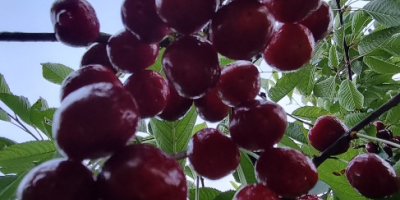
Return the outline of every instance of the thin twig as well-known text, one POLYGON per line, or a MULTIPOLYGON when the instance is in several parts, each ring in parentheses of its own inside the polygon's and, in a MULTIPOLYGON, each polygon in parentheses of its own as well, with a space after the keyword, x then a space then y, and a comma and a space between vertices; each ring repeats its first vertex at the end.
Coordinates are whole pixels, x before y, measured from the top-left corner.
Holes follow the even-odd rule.
POLYGON ((374 141, 380 142, 393 146, 397 148, 400 148, 400 144, 395 143, 391 141, 382 139, 379 138, 366 135, 365 134, 357 133, 356 136, 362 138, 363 138, 374 141))
MULTIPOLYGON (((19 126, 16 126, 21 129, 30 135, 36 140, 39 141, 39 137, 38 139, 25 125, 21 122, 17 116, 14 116, 10 114, 2 108, 0 106, 0 110, 1 110, 7 114, 10 118, 16 122, 19 126)), ((17 124, 11 123, 15 125, 17 124)))
POLYGON ((311 123, 305 121, 297 117, 293 116, 293 115, 286 112, 286 115, 296 120, 297 121, 298 121, 311 127, 315 126, 311 123))
MULTIPOLYGON (((349 51, 349 47, 347 44, 345 35, 345 31, 343 29, 343 48, 345 56, 345 64, 347 69, 348 79, 351 80, 352 80, 351 64, 350 61, 349 51)), ((340 28, 344 29, 346 28, 342 25, 344 24, 343 17, 343 10, 341 9, 340 0, 336 0, 336 2, 338 10, 340 24, 340 28)))

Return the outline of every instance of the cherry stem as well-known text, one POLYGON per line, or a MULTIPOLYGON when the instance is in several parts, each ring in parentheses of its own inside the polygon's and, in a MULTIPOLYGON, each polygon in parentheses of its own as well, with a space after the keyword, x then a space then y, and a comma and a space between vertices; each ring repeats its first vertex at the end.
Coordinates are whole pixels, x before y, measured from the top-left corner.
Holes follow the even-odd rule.
POLYGON ((357 133, 356 136, 362 138, 363 138, 374 141, 380 142, 393 146, 397 148, 400 148, 400 144, 394 143, 394 142, 382 139, 367 135, 359 133, 357 133))
MULTIPOLYGON (((349 50, 349 46, 348 46, 346 41, 345 34, 343 34, 343 47, 345 59, 345 64, 347 69, 348 79, 348 80, 352 80, 351 64, 350 61, 349 50)), ((340 4, 340 0, 336 0, 336 3, 338 10, 340 24, 340 28, 343 29, 344 29, 343 23, 344 25, 343 18, 343 11, 341 8, 340 4)), ((344 33, 344 30, 343 31, 344 33)))
POLYGON ((311 127, 315 126, 311 123, 305 121, 297 117, 296 117, 293 115, 286 112, 286 115, 296 120, 297 121, 298 121, 311 127))

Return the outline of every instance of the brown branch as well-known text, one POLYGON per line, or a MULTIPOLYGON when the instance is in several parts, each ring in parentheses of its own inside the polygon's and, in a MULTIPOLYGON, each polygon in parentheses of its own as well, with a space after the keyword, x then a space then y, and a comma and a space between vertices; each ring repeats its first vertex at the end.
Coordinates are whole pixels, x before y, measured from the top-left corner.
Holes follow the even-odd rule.
MULTIPOLYGON (((345 34, 345 30, 343 30, 343 47, 345 59, 345 64, 347 69, 348 79, 351 80, 352 80, 352 75, 350 59, 349 52, 349 47, 347 44, 345 34)), ((343 16, 343 11, 341 8, 340 4, 340 0, 336 0, 336 3, 338 10, 340 24, 340 28, 345 29, 344 25, 343 16)))

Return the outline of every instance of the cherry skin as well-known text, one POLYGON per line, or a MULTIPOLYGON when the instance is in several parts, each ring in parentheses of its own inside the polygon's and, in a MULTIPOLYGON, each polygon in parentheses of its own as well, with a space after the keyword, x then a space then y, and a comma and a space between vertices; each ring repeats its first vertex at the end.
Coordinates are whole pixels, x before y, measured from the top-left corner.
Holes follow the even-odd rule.
POLYGON ((115 73, 117 72, 117 70, 113 68, 113 67, 110 61, 109 60, 107 53, 106 46, 105 44, 97 43, 93 43, 87 50, 82 57, 81 62, 81 67, 88 65, 97 64, 101 65, 110 69, 115 73))
POLYGON ((285 23, 292 23, 300 21, 304 19, 318 9, 322 1, 318 0, 263 0, 262 2, 266 5, 276 20, 285 23))
POLYGON ((218 93, 222 101, 227 105, 233 107, 238 106, 242 103, 250 101, 255 99, 258 94, 261 87, 261 81, 258 69, 254 64, 248 61, 237 61, 227 65, 222 69, 221 74, 218 85, 217 84, 218 93))
MULTIPOLYGON (((308 137, 311 145, 316 149, 322 152, 326 149, 331 145, 345 133, 347 129, 343 123, 334 116, 320 116, 316 121, 313 127, 309 131, 308 137)), ((332 155, 336 155, 341 154, 347 151, 350 146, 350 143, 345 143, 347 144, 343 145, 334 152, 333 151, 332 155)))
POLYGON ((160 41, 170 33, 170 30, 167 26, 159 17, 156 11, 155 0, 124 0, 121 10, 122 21, 126 29, 130 31, 139 38, 138 39, 146 43, 156 43, 160 41))
POLYGON ((203 119, 206 121, 211 122, 216 122, 220 121, 226 117, 228 115, 230 108, 222 102, 218 94, 217 87, 215 87, 215 88, 199 99, 197 99, 194 101, 198 115, 203 119))
POLYGON ((56 0, 51 7, 51 19, 54 29, 57 40, 67 45, 75 47, 87 46, 93 42, 97 39, 100 33, 100 29, 99 22, 96 15, 95 11, 89 2, 85 0, 56 0))
POLYGON ((163 111, 167 104, 167 102, 170 93, 168 85, 162 76, 158 73, 154 71, 150 70, 145 70, 140 72, 135 73, 128 78, 124 84, 125 89, 132 94, 135 99, 137 103, 139 108, 139 112, 142 119, 155 116, 163 111))
POLYGON ((130 200, 134 199, 141 200, 186 200, 187 192, 187 188, 185 174, 177 161, 173 158, 167 155, 160 150, 153 146, 144 144, 128 146, 112 155, 109 160, 106 161, 97 178, 101 200, 130 200))
POLYGON ((179 94, 184 97, 193 99, 197 99, 203 96, 217 84, 221 71, 217 53, 209 42, 193 36, 184 36, 179 38, 167 47, 162 58, 162 64, 167 78, 179 94))
POLYGON ((393 156, 393 152, 392 148, 388 145, 387 144, 383 144, 382 147, 382 148, 388 156, 389 158, 393 156))
POLYGON ((393 133, 388 129, 381 129, 383 130, 378 130, 376 134, 376 138, 377 137, 381 139, 390 140, 393 138, 393 133))
POLYGON ((399 179, 396 174, 392 166, 387 162, 376 154, 370 153, 361 154, 353 158, 349 163, 346 169, 346 176, 349 182, 359 193, 368 198, 384 198, 388 196, 392 195, 399 191, 400 185, 399 179))
POLYGON ((296 200, 323 200, 320 198, 316 195, 306 195, 301 197, 300 197, 296 200))
POLYGON ((385 129, 385 126, 383 122, 381 121, 376 121, 372 124, 376 127, 377 132, 378 131, 385 129))
POLYGON ((255 0, 236 0, 231 3, 221 8, 213 18, 210 27, 210 39, 218 52, 227 57, 237 60, 247 60, 259 53, 263 51, 270 40, 274 30, 274 23, 275 21, 266 7, 261 3, 255 0))
POLYGON ((105 82, 111 83, 116 86, 122 87, 123 86, 121 82, 118 78, 113 71, 106 67, 96 64, 88 65, 81 68, 69 74, 63 81, 61 85, 61 101, 68 95, 72 92, 84 86, 89 85, 94 83, 105 82))
POLYGON ((97 83, 85 86, 73 92, 66 97, 57 110, 54 115, 52 129, 56 143, 62 154, 74 160, 93 159, 104 157, 109 155, 119 149, 124 147, 134 135, 137 128, 139 117, 139 112, 135 101, 129 93, 123 88, 110 83, 97 83))
POLYGON ((176 90, 172 87, 170 83, 168 84, 170 93, 168 100, 167 98, 167 103, 165 108, 164 109, 157 117, 164 120, 170 121, 174 121, 178 120, 184 116, 188 111, 192 105, 193 104, 193 100, 191 99, 185 98, 179 95, 176 90))
POLYGON ((198 32, 212 17, 215 13, 218 7, 219 1, 217 0, 192 0, 188 1, 182 0, 155 0, 156 4, 156 8, 157 12, 162 20, 170 27, 177 32, 185 35, 189 35, 198 32))
POLYGON ((239 166, 240 160, 240 152, 238 146, 228 137, 216 129, 210 128, 202 129, 195 134, 189 142, 187 151, 189 160, 193 167, 196 172, 200 175, 206 178, 213 180, 219 179, 231 173, 239 166))
POLYGON ((234 200, 279 200, 279 198, 275 192, 273 191, 268 187, 262 184, 251 184, 245 186, 237 191, 233 199, 234 200))
POLYGON ((135 36, 128 31, 124 31, 112 36, 109 40, 107 46, 107 50, 108 56, 110 60, 114 67, 120 71, 127 73, 133 73, 138 72, 145 69, 154 63, 157 57, 159 50, 159 45, 154 43, 152 44, 147 44, 142 42, 135 36))
POLYGON ((323 1, 320 2, 322 2, 320 7, 314 12, 313 13, 303 20, 299 22, 301 24, 308 28, 312 33, 315 40, 316 41, 318 41, 324 38, 331 32, 332 28, 334 14, 327 2, 323 1))
POLYGON ((287 124, 287 117, 283 108, 279 104, 264 100, 254 100, 233 109, 229 130, 232 138, 238 145, 245 149, 252 151, 261 151, 270 148, 275 144, 279 142, 285 132, 287 124))
POLYGON ((314 48, 315 44, 314 39, 311 32, 307 28, 300 24, 283 24, 275 33, 272 37, 270 42, 264 51, 264 58, 267 63, 272 67, 280 71, 291 71, 296 70, 300 68, 306 64, 311 58, 314 48))
POLYGON ((269 187, 279 195, 286 198, 294 198, 307 193, 311 189, 314 187, 318 180, 317 170, 311 160, 301 152, 297 150, 288 148, 272 148, 264 151, 259 158, 255 166, 256 177, 259 182, 269 187))
POLYGON ((63 159, 54 159, 41 164, 37 166, 30 171, 25 176, 20 183, 17 190, 17 199, 22 200, 52 200, 56 199, 61 200, 68 200, 72 199, 77 200, 97 200, 98 198, 96 184, 91 171, 79 162, 63 159))
POLYGON ((378 145, 373 142, 368 142, 365 146, 366 151, 369 153, 377 153, 379 152, 379 148, 378 145))

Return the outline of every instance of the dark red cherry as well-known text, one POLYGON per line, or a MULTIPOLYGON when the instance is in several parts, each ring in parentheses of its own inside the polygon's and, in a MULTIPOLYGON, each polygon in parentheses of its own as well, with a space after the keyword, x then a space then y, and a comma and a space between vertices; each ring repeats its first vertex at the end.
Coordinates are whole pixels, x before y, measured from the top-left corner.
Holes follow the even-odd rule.
MULTIPOLYGON (((316 149, 322 152, 330 146, 344 134, 347 130, 347 128, 340 120, 333 116, 320 116, 316 121, 313 127, 309 131, 308 137, 311 145, 316 149)), ((333 155, 341 154, 347 151, 350 145, 348 142, 346 145, 343 145, 334 152, 333 151, 333 155)))
POLYGON ((229 128, 232 139, 240 146, 245 149, 252 151, 261 151, 270 148, 275 144, 279 142, 285 132, 287 124, 287 117, 283 108, 276 103, 264 100, 253 100, 253 101, 246 103, 234 108, 233 111, 229 128))
POLYGON ((106 67, 110 69, 115 73, 117 72, 117 70, 113 68, 113 67, 110 61, 109 60, 107 53, 106 46, 105 44, 98 43, 94 43, 89 47, 82 57, 81 62, 81 67, 88 65, 97 64, 99 64, 106 67))
POLYGON ((368 142, 365 146, 366 151, 369 153, 377 153, 379 152, 379 148, 378 145, 373 142, 368 142))
POLYGON ((240 152, 238 146, 228 137, 216 129, 210 128, 206 128, 200 130, 193 136, 188 145, 188 151, 187 151, 189 160, 195 171, 200 175, 206 178, 214 180, 219 179, 233 172, 238 166, 240 162, 240 152))
POLYGON ((301 197, 300 197, 296 200, 323 200, 320 198, 316 195, 306 195, 301 197))
POLYGON ((174 30, 185 35, 189 35, 197 32, 212 18, 218 8, 219 0, 192 0, 188 1, 184 0, 156 0, 156 8, 159 15, 162 20, 170 27, 174 30))
POLYGON ((140 72, 135 73, 128 78, 124 84, 125 89, 132 94, 137 103, 139 110, 141 118, 153 117, 158 114, 162 112, 166 106, 170 93, 168 85, 162 76, 158 73, 154 71, 150 70, 145 70, 140 72))
POLYGON ((301 24, 308 28, 312 33, 315 40, 316 41, 318 41, 324 38, 331 32, 332 28, 334 14, 327 2, 323 1, 320 2, 322 2, 320 7, 314 12, 313 13, 303 20, 299 22, 301 24))
POLYGON ((138 39, 146 43, 156 43, 160 41, 170 33, 170 29, 166 25, 159 17, 156 11, 155 0, 124 0, 121 10, 122 21, 126 28, 139 38, 138 39))
POLYGON ((383 159, 376 154, 370 153, 365 154, 361 154, 353 158, 349 163, 346 169, 346 176, 349 182, 359 193, 368 198, 384 198, 388 196, 392 195, 399 191, 400 183, 395 171, 391 165, 383 159))
POLYGON ((93 159, 104 157, 109 155, 119 149, 124 147, 135 134, 139 118, 139 112, 135 101, 131 95, 122 87, 109 83, 97 83, 85 86, 71 93, 63 100, 61 105, 54 114, 52 129, 56 143, 62 154, 74 160, 93 159))
POLYGON ((85 0, 55 0, 51 7, 51 19, 54 29, 57 40, 67 45, 75 47, 83 46, 87 46, 96 40, 100 34, 99 29, 100 29, 98 20, 95 11, 89 2, 85 0))
POLYGON ((300 24, 283 24, 274 34, 270 42, 264 51, 264 58, 267 63, 272 67, 280 71, 291 71, 299 69, 303 66, 310 60, 313 53, 314 48, 315 44, 314 39, 311 32, 307 28, 300 24))
POLYGON ((238 190, 235 195, 233 199, 234 200, 279 200, 279 198, 277 194, 268 187, 262 184, 249 184, 238 190))
POLYGON ((68 95, 72 92, 84 86, 89 85, 94 83, 105 82, 111 83, 117 86, 121 87, 123 86, 121 82, 118 78, 113 71, 106 67, 96 64, 88 65, 81 68, 69 74, 63 81, 61 85, 61 101, 68 95))
POLYGON ((164 53, 162 60, 163 68, 169 81, 180 95, 187 98, 197 99, 203 96, 217 84, 221 71, 217 53, 209 42, 193 36, 184 36, 179 38, 167 47, 164 53))
POLYGON ((311 160, 301 152, 297 150, 288 148, 272 148, 264 151, 259 158, 255 166, 256 177, 259 182, 269 187, 280 196, 288 198, 294 198, 307 193, 314 187, 318 180, 317 170, 311 160))
POLYGON ((191 99, 185 98, 179 95, 175 89, 170 85, 172 84, 168 84, 169 86, 170 95, 167 101, 166 107, 164 109, 158 116, 160 118, 164 120, 170 121, 174 121, 178 120, 186 114, 192 105, 193 104, 193 100, 191 99))
POLYGON ((267 6, 269 10, 275 18, 277 20, 284 23, 292 23, 300 21, 304 19, 318 9, 322 1, 318 0, 262 0, 263 3, 267 6))
POLYGON ((381 139, 390 140, 393 138, 393 133, 388 129, 381 129, 383 130, 378 130, 376 134, 376 138, 377 137, 381 139))
POLYGON ((216 86, 215 88, 199 99, 197 99, 194 101, 198 115, 203 119, 210 122, 216 122, 220 121, 226 117, 228 115, 230 108, 222 102, 217 92, 216 86))
POLYGON ((145 69, 154 63, 157 57, 159 50, 159 46, 157 43, 151 44, 147 44, 142 42, 135 36, 128 31, 123 31, 115 35, 110 38, 107 45, 107 50, 109 58, 114 67, 120 71, 127 73, 133 73, 138 72, 145 69))
POLYGON ((227 57, 237 60, 246 60, 263 51, 270 40, 273 33, 275 21, 266 7, 262 4, 255 0, 236 0, 231 3, 221 8, 213 18, 211 22, 210 39, 218 52, 227 57))
POLYGON ((222 69, 220 78, 217 87, 219 95, 222 101, 227 105, 233 107, 238 106, 242 103, 250 101, 255 99, 258 94, 261 87, 261 81, 259 72, 256 66, 252 63, 248 61, 237 61, 227 65, 222 69))
POLYGON ((91 171, 80 162, 63 159, 55 159, 42 163, 34 168, 27 173, 19 184, 17 191, 17 199, 22 200, 55 200, 53 199, 62 200, 97 200, 98 198, 96 184, 91 171))
POLYGON ((97 179, 99 187, 99 192, 102 200, 126 200, 130 199, 151 200, 186 200, 187 196, 187 186, 185 174, 177 161, 173 158, 167 155, 160 150, 153 146, 144 144, 138 144, 125 147, 113 155, 105 162, 97 179))
POLYGON ((385 129, 385 126, 383 122, 381 121, 375 121, 373 124, 376 128, 377 131, 385 129))
POLYGON ((389 158, 393 156, 393 151, 391 147, 392 146, 386 145, 388 144, 384 144, 383 143, 382 148, 388 156, 389 158))

